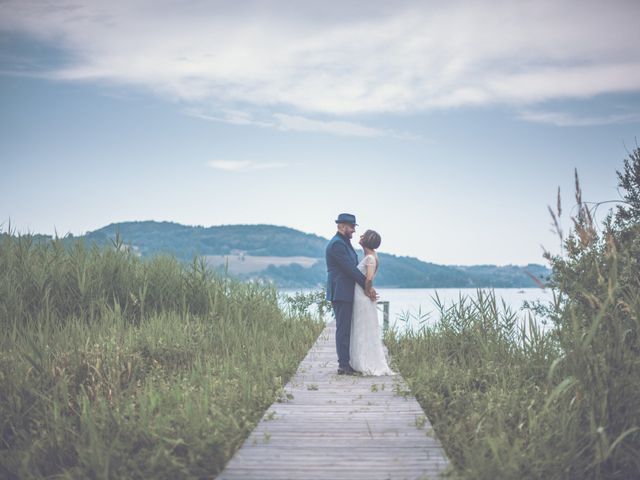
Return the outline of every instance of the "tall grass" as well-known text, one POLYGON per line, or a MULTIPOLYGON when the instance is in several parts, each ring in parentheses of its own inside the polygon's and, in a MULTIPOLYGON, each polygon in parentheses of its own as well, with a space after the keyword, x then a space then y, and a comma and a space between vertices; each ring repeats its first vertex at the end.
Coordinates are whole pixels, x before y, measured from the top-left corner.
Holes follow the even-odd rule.
POLYGON ((471 479, 516 478, 562 479, 566 478, 623 479, 640 478, 640 150, 635 150, 621 175, 621 187, 627 191, 615 216, 610 215, 604 222, 604 232, 598 231, 590 211, 582 200, 576 174, 576 216, 572 218, 573 229, 565 240, 558 220, 561 212, 560 201, 553 219, 563 247, 563 256, 548 256, 553 268, 554 303, 535 308, 553 322, 553 328, 543 333, 537 326, 536 319, 531 317, 525 326, 518 326, 513 312, 497 302, 494 294, 480 291, 475 298, 463 298, 452 306, 440 305, 440 321, 434 327, 426 327, 416 332, 388 332, 385 339, 398 368, 431 419, 436 431, 460 476, 471 479))
MULTIPOLYGON (((512 478, 638 478, 640 464, 638 427, 640 423, 640 355, 622 343, 616 348, 616 355, 627 356, 624 370, 618 370, 592 351, 598 336, 587 338, 584 331, 574 332, 571 340, 577 340, 580 347, 572 349, 552 331, 544 334, 533 318, 524 325, 514 323, 516 313, 498 303, 493 292, 478 291, 476 298, 464 297, 451 306, 440 305, 441 320, 434 326, 406 332, 388 331, 385 340, 398 369, 425 410, 455 467, 455 472, 463 478, 476 479, 512 478)), ((640 309, 640 299, 636 292, 632 306, 640 309)))
POLYGON ((220 470, 271 403, 284 395, 282 388, 322 328, 319 320, 305 313, 279 309, 274 288, 213 275, 197 260, 187 269, 170 256, 143 261, 130 254, 118 239, 109 250, 77 243, 67 250, 60 241, 42 242, 31 237, 3 234, 0 240, 0 424, 0 478, 211 478, 220 470))

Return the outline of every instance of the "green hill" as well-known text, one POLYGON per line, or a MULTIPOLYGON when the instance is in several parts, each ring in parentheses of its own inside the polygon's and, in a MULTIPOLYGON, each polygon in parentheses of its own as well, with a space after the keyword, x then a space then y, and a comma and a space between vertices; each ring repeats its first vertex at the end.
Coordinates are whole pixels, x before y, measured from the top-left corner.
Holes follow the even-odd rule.
MULTIPOLYGON (((191 261, 195 255, 204 256, 213 268, 226 269, 230 274, 245 279, 261 279, 275 282, 279 286, 287 288, 315 287, 324 284, 326 275, 324 252, 328 239, 286 227, 270 225, 227 225, 207 227, 199 226, 188 226, 170 222, 137 221, 115 223, 85 234, 81 238, 102 245, 109 244, 118 231, 122 239, 140 256, 147 257, 165 253, 171 254, 184 261, 191 261)), ((516 287, 520 288, 537 286, 529 274, 534 275, 545 283, 551 272, 543 265, 512 266, 481 265, 477 266, 448 266, 425 262, 415 258, 380 253, 380 270, 375 283, 381 287, 418 288, 448 287, 469 288, 491 287, 500 288, 516 287)))
POLYGON ((161 252, 170 253, 181 259, 191 260, 194 254, 201 255, 227 255, 236 252, 243 252, 247 255, 258 256, 301 256, 320 257, 324 255, 324 246, 327 240, 316 235, 308 234, 289 228, 270 225, 228 225, 207 227, 197 226, 187 226, 170 222, 140 221, 115 223, 85 234, 85 239, 105 243, 114 237, 117 229, 126 243, 131 243, 142 256, 152 255, 161 252))

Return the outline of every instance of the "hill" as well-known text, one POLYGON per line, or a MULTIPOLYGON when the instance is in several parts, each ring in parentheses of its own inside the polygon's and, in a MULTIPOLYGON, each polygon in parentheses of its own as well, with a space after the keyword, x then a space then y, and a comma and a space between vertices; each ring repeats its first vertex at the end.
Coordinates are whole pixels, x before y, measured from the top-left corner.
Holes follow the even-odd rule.
MULTIPOLYGON (((210 266, 243 279, 261 279, 271 281, 284 288, 297 288, 314 287, 324 284, 326 275, 324 251, 328 239, 286 227, 270 225, 225 225, 208 227, 198 226, 188 226, 170 222, 138 221, 111 224, 77 238, 102 245, 109 244, 118 231, 121 237, 139 256, 146 257, 166 253, 173 255, 184 261, 191 261, 195 255, 204 257, 210 266)), ((467 288, 520 288, 537 286, 529 274, 534 275, 545 283, 550 274, 550 270, 541 265, 513 266, 480 265, 476 266, 448 266, 425 262, 416 258, 379 253, 381 268, 375 283, 381 287, 416 288, 444 288, 448 287, 467 288)), ((74 237, 68 237, 64 240, 70 242, 74 237)))

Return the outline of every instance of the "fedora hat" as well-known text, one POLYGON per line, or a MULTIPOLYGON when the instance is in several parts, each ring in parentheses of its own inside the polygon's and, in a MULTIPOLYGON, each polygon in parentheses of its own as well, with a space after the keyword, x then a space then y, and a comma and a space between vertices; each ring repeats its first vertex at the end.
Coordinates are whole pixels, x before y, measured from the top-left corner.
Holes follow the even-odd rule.
POLYGON ((343 223, 349 223, 357 227, 356 218, 354 215, 348 213, 341 213, 335 221, 336 224, 343 223))

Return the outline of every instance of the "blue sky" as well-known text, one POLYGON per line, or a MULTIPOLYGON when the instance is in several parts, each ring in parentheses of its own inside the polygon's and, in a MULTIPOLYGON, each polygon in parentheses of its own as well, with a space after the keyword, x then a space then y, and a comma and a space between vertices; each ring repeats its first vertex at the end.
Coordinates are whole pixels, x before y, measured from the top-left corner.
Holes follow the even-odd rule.
POLYGON ((616 173, 640 132, 640 62, 639 3, 635 1, 441 2, 268 2, 80 1, 39 2, 10 0, 0 3, 0 159, 1 165, 0 222, 24 232, 81 234, 113 222, 154 219, 204 226, 239 223, 284 225, 328 237, 334 233, 334 219, 339 212, 355 212, 361 229, 374 228, 383 236, 382 251, 445 264, 510 264, 543 263, 541 245, 556 252, 559 244, 551 232, 547 205, 555 205, 557 186, 561 186, 566 229, 573 201, 573 170, 578 168, 585 200, 598 201, 618 199, 616 173))

